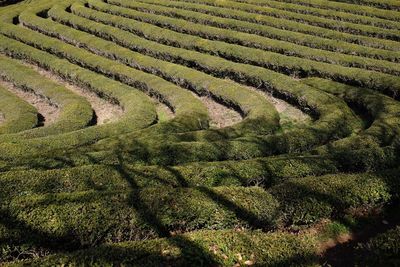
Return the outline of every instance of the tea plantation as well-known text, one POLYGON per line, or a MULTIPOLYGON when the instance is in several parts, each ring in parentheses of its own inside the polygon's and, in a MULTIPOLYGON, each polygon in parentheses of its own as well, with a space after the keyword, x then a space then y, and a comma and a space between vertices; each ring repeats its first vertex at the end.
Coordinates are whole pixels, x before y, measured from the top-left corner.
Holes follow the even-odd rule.
POLYGON ((0 266, 400 266, 400 0, 36 0, 14 1, 0 0, 0 266))

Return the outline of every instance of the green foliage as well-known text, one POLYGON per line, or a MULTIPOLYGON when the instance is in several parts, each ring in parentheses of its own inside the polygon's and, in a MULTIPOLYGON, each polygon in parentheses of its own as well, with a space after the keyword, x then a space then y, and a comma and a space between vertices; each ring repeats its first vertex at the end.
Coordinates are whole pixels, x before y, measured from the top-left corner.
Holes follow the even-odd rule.
MULTIPOLYGON (((54 105, 60 109, 60 113, 57 122, 48 127, 36 129, 19 134, 16 137, 12 136, 11 139, 19 138, 32 138, 46 136, 80 129, 88 125, 92 119, 93 112, 89 103, 86 99, 73 93, 67 89, 49 80, 45 79, 38 73, 16 61, 0 56, 0 76, 5 80, 11 83, 22 90, 27 91, 40 97, 49 99, 50 104, 54 105)), ((7 135, 6 140, 9 138, 7 135)))
MULTIPOLYGON (((49 126, 37 127, 37 110, 0 86, 0 262, 11 265, 55 266, 317 266, 329 243, 356 229, 361 231, 371 219, 368 212, 390 211, 400 198, 399 167, 400 152, 399 55, 400 24, 397 5, 391 0, 344 0, 333 2, 318 0, 223 0, 142 0, 133 2, 124 0, 32 0, 0 8, 0 78, 21 89, 44 97, 61 111, 58 120, 49 126), (123 113, 116 121, 94 126, 91 102, 73 93, 38 70, 45 70, 60 79, 97 95, 96 99, 118 106, 123 113), (240 113, 242 120, 232 126, 221 128, 210 127, 210 120, 225 113, 214 101, 240 113), (311 116, 312 120, 302 123, 285 115, 288 104, 311 116), (171 119, 158 115, 155 106, 157 102, 163 103, 174 113, 171 119), (359 220, 359 212, 368 217, 359 220), (357 6, 343 1, 362 3, 357 6)), ((358 249, 359 265, 397 265, 397 227, 364 243, 358 249)))
MULTIPOLYGON (((125 24, 124 28, 134 33, 165 44, 178 47, 207 53, 220 56, 237 62, 246 63, 271 69, 281 72, 303 76, 317 75, 323 77, 376 89, 378 88, 391 94, 398 94, 400 89, 400 80, 395 76, 359 69, 344 67, 297 58, 241 46, 208 40, 197 36, 192 36, 188 34, 178 33, 179 27, 174 26, 173 30, 165 29, 147 24, 140 26, 140 23, 131 21, 129 24, 125 24)), ((152 24, 161 25, 165 24, 169 25, 172 23, 166 21, 174 20, 167 18, 163 19, 160 16, 145 14, 145 18, 135 11, 105 4, 97 0, 90 0, 89 5, 98 10, 116 15, 135 19, 140 21, 143 20, 152 24)), ((187 25, 189 23, 181 21, 181 24, 187 25)), ((123 23, 122 19, 119 23, 123 23)))
POLYGON ((400 227, 398 226, 382 234, 380 234, 365 243, 360 244, 358 248, 358 259, 357 257, 358 264, 366 266, 374 266, 378 265, 383 266, 398 266, 400 263, 400 249, 399 245, 400 237, 400 227))
POLYGON ((0 85, 0 111, 2 120, 4 120, 0 125, 0 134, 13 133, 25 130, 30 129, 36 126, 38 122, 37 111, 35 108, 11 93, 6 89, 0 85))
MULTIPOLYGON (((231 26, 226 26, 222 29, 196 24, 200 21, 201 24, 224 25, 225 20, 223 19, 213 22, 215 17, 208 15, 202 15, 196 12, 184 11, 179 9, 162 6, 149 5, 136 2, 129 2, 122 0, 113 0, 108 2, 110 3, 140 11, 130 11, 125 14, 138 20, 156 24, 180 32, 199 36, 206 39, 217 40, 265 50, 298 57, 350 67, 355 67, 372 70, 378 70, 385 73, 397 75, 399 69, 398 64, 385 61, 369 59, 350 55, 343 55, 318 49, 311 49, 307 47, 267 38, 252 34, 240 33, 230 30, 231 26), (157 15, 148 14, 146 13, 154 13, 173 18, 167 18, 157 15), (187 22, 193 19, 193 23, 187 22), (176 19, 178 17, 183 19, 176 19)), ((245 31, 250 31, 259 32, 256 24, 250 27, 246 24, 245 31)), ((239 30, 244 28, 237 26, 232 29, 239 30)), ((264 32, 271 34, 269 30, 264 32)), ((236 24, 242 25, 238 21, 236 24)), ((287 36, 284 40, 289 39, 287 36)))
MULTIPOLYGON (((72 265, 89 266, 112 266, 119 264, 133 266, 160 266, 168 264, 174 264, 174 266, 186 266, 190 265, 203 266, 217 265, 230 266, 236 264, 248 265, 253 264, 264 266, 307 266, 318 263, 315 253, 317 244, 313 235, 298 236, 285 233, 264 233, 257 231, 199 231, 188 234, 162 239, 106 245, 93 249, 79 251, 73 254, 59 254, 40 260, 26 263, 26 265, 37 266, 72 265)), ((23 262, 14 266, 23 266, 23 262)))
POLYGON ((380 204, 389 202, 393 196, 397 196, 399 188, 396 172, 389 172, 376 175, 368 174, 329 175, 318 177, 310 177, 286 182, 271 188, 270 192, 281 204, 283 221, 288 224, 297 225, 313 223, 323 218, 342 216, 347 209, 371 205, 376 206, 380 204))

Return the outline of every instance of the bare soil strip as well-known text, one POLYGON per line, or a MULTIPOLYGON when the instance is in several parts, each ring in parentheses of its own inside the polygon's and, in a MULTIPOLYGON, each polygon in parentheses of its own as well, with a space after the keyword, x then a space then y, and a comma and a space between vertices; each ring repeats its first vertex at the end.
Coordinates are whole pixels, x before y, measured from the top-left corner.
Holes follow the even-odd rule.
POLYGON ((282 124, 289 123, 296 124, 307 123, 312 121, 312 118, 308 115, 296 107, 292 105, 281 99, 275 97, 270 93, 253 88, 253 90, 257 91, 258 93, 264 97, 273 104, 280 115, 280 123, 282 124))
MULTIPOLYGON (((210 128, 221 128, 231 126, 241 121, 242 117, 238 112, 214 101, 211 97, 207 96, 200 96, 193 92, 191 92, 193 96, 200 100, 207 109, 210 119, 210 128)), ((166 105, 160 101, 155 98, 152 98, 157 112, 158 117, 158 121, 161 122, 169 120, 175 117, 175 113, 166 105)))
POLYGON ((54 103, 52 103, 49 99, 44 96, 36 94, 32 92, 26 91, 16 87, 11 83, 1 80, 0 81, 0 85, 2 86, 14 94, 19 97, 33 106, 38 110, 39 122, 39 126, 47 126, 57 121, 60 111, 59 107, 54 103))
POLYGON ((242 116, 236 111, 214 101, 211 97, 205 96, 198 97, 206 107, 208 109, 208 113, 210 117, 210 127, 213 128, 222 128, 231 126, 238 123, 242 120, 242 116))
POLYGON ((79 95, 87 99, 91 106, 95 114, 97 120, 96 124, 101 125, 107 123, 116 121, 122 116, 124 112, 123 108, 119 105, 108 101, 102 98, 95 93, 78 86, 72 84, 68 82, 56 75, 51 72, 34 65, 26 63, 23 64, 34 69, 43 76, 61 85, 79 95))
POLYGON ((210 118, 210 128, 222 128, 231 126, 238 123, 243 119, 241 115, 236 111, 224 105, 220 104, 211 98, 211 96, 200 96, 193 92, 191 93, 200 100, 207 109, 208 110, 208 114, 210 118))
MULTIPOLYGON (((310 122, 313 120, 310 116, 294 106, 281 99, 274 97, 271 93, 264 91, 258 89, 254 87, 241 85, 255 92, 262 96, 274 105, 280 116, 280 123, 282 126, 287 125, 305 124, 310 122)), ((234 81, 230 80, 232 83, 236 83, 234 81)))

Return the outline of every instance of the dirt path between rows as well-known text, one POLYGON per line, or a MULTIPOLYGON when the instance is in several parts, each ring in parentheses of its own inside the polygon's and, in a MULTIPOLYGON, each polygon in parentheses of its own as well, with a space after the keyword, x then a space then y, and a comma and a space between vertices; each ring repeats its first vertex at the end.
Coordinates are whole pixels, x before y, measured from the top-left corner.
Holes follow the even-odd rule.
POLYGON ((25 91, 19 88, 15 87, 12 83, 1 80, 0 85, 9 91, 30 104, 36 108, 38 112, 39 122, 37 126, 47 126, 52 124, 57 121, 60 111, 59 107, 54 103, 52 103, 49 99, 44 96, 36 94, 33 92, 25 91))
POLYGON ((204 96, 198 97, 201 101, 206 107, 208 111, 208 113, 210 117, 210 127, 213 128, 221 128, 228 127, 234 125, 238 123, 242 120, 242 116, 236 111, 216 102, 210 97, 204 96))
POLYGON ((120 105, 112 103, 102 98, 95 93, 70 83, 66 81, 49 71, 43 69, 34 65, 23 63, 26 65, 34 69, 39 73, 46 78, 55 82, 61 85, 70 90, 76 94, 86 98, 91 105, 97 119, 97 125, 101 125, 107 123, 116 121, 124 114, 124 110, 120 105))
POLYGON ((356 256, 360 257, 360 253, 357 249, 360 243, 364 243, 380 234, 384 233, 400 224, 400 210, 396 203, 392 205, 397 208, 393 209, 388 208, 386 212, 382 212, 379 209, 368 215, 370 217, 362 229, 355 230, 352 233, 340 235, 336 240, 329 240, 321 245, 322 256, 320 262, 321 266, 340 267, 354 266, 356 263, 356 256), (392 212, 388 212, 390 209, 392 212))

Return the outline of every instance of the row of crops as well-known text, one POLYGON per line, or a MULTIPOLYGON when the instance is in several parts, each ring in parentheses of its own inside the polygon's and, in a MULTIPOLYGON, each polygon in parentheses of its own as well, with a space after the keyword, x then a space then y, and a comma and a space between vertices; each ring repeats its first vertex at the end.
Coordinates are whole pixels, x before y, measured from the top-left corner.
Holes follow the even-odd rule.
POLYGON ((395 0, 31 0, 0 7, 0 266, 241 266, 314 266, 329 264, 399 266, 400 215, 400 3, 395 0), (339 254, 344 242, 348 249, 339 254))

